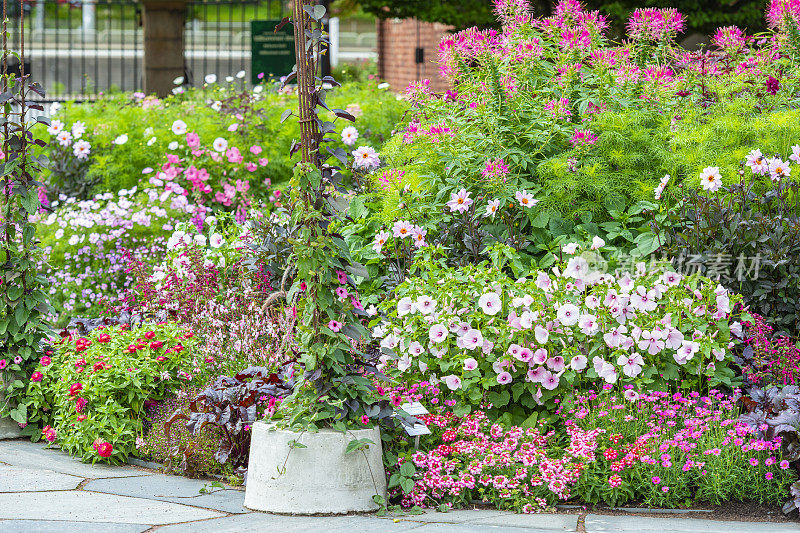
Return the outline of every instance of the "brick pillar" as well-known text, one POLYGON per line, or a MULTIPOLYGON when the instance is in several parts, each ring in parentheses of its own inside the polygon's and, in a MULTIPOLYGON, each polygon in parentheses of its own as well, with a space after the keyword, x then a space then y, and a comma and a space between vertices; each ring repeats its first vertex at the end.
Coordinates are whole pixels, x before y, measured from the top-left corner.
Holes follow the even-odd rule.
POLYGON ((143 9, 142 14, 144 37, 144 54, 143 69, 144 89, 147 94, 155 93, 159 98, 169 95, 174 87, 173 79, 185 75, 184 50, 184 29, 186 9, 186 0, 142 0, 143 9))
POLYGON ((379 76, 390 84, 394 90, 401 91, 412 82, 426 78, 431 80, 431 87, 440 93, 448 88, 447 81, 439 76, 437 60, 439 43, 451 28, 440 24, 420 22, 414 19, 379 19, 377 23, 378 43, 378 62, 379 76))

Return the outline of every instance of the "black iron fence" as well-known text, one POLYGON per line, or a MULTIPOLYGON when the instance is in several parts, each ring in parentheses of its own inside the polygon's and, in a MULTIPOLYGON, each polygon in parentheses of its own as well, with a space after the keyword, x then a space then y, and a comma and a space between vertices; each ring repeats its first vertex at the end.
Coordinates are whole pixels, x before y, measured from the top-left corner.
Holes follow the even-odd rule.
MULTIPOLYGON (((143 90, 142 74, 143 45, 141 19, 141 6, 136 0, 26 0, 24 23, 27 71, 31 73, 32 79, 42 84, 47 92, 46 100, 53 101, 73 99, 92 100, 103 92, 143 90)), ((201 84, 206 74, 215 74, 220 81, 250 67, 250 19, 280 18, 287 11, 283 0, 192 0, 188 3, 184 33, 186 81, 192 85, 201 84)), ((20 40, 19 24, 13 24, 9 37, 14 48, 20 40)))

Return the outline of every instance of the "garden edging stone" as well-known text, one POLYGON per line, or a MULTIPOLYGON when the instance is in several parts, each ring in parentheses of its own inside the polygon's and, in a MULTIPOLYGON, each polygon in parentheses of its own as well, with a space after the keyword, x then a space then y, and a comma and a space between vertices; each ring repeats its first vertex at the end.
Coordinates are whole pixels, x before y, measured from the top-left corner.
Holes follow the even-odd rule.
POLYGON ((287 514, 339 514, 377 510, 377 506, 373 500, 374 495, 386 496, 386 482, 384 471, 379 428, 349 431, 345 434, 324 429, 316 433, 275 429, 272 425, 257 421, 253 426, 245 501, 245 507, 254 510, 287 514), (349 441, 366 438, 375 443, 362 451, 344 453, 349 441), (290 447, 290 441, 296 441, 307 447, 290 447))

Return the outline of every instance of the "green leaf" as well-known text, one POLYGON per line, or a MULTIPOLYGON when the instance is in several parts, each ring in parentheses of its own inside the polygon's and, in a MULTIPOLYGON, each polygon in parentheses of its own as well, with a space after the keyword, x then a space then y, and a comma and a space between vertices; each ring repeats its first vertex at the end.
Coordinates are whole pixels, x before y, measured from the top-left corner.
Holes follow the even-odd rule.
POLYGON ((409 461, 406 461, 401 465, 400 470, 400 474, 406 478, 410 477, 414 475, 416 471, 414 464, 409 461))
POLYGON ((400 486, 404 493, 408 494, 409 493, 413 490, 414 486, 414 480, 409 478, 405 478, 400 482, 400 486))
POLYGON ((488 401, 492 403, 493 407, 498 408, 506 406, 509 402, 511 397, 508 391, 503 391, 499 393, 492 391, 487 396, 488 401))

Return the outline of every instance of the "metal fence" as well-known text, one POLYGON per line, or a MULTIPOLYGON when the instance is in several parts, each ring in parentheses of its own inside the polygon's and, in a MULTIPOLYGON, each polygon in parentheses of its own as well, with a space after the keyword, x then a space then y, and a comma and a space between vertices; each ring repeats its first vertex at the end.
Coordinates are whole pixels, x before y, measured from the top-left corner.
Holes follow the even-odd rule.
MULTIPOLYGON (((27 71, 31 73, 32 79, 42 84, 47 92, 46 100, 53 101, 73 99, 90 100, 105 92, 143 90, 142 69, 143 47, 140 4, 134 0, 26 0, 24 23, 27 71)), ((213 73, 221 80, 249 67, 250 55, 249 21, 253 19, 279 18, 288 12, 282 0, 193 0, 188 3, 184 33, 186 79, 189 84, 201 84, 205 75, 213 73)), ((20 41, 18 12, 9 25, 14 30, 8 35, 14 49, 20 41)))

